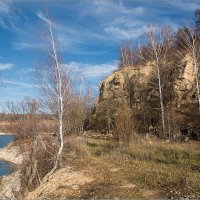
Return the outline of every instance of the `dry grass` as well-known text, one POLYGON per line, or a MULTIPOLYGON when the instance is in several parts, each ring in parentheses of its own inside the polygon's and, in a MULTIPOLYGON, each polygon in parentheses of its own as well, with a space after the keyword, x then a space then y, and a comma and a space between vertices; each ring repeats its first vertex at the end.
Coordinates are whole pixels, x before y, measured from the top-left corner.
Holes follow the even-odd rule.
MULTIPOLYGON (((124 199, 136 199, 140 198, 145 199, 154 198, 167 198, 172 197, 177 198, 187 196, 193 198, 200 198, 200 147, 199 142, 183 143, 167 143, 164 141, 151 138, 142 139, 137 138, 133 138, 129 144, 117 143, 113 140, 96 139, 71 136, 65 137, 65 150, 63 154, 62 165, 63 168, 71 166, 76 171, 80 171, 87 176, 93 177, 93 181, 82 186, 79 191, 71 196, 67 196, 67 198, 79 198, 83 199, 94 198, 111 199, 115 198, 124 199)), ((40 168, 46 167, 40 163, 40 168)))
MULTIPOLYGON (((24 127, 26 125, 31 122, 27 120, 22 121, 18 120, 10 120, 12 121, 6 120, 8 121, 0 121, 0 132, 11 133, 12 133, 16 134, 19 128, 20 129, 22 125, 22 123, 24 127)), ((53 131, 54 129, 55 124, 54 121, 50 120, 43 120, 45 119, 37 121, 37 127, 39 132, 41 132, 52 133, 52 129, 53 131)))
MULTIPOLYGON (((67 166, 71 166, 75 171, 80 171, 89 176, 91 176, 95 179, 91 183, 83 185, 80 189, 79 196, 69 196, 66 198, 72 198, 91 199, 89 198, 100 199, 122 198, 126 197, 133 198, 145 198, 142 194, 142 190, 137 187, 130 187, 130 184, 127 188, 127 181, 116 176, 114 171, 111 170, 115 167, 110 163, 106 162, 98 157, 91 155, 89 150, 88 152, 88 147, 89 143, 85 143, 85 138, 81 137, 67 137, 65 143, 65 150, 63 154, 63 160, 62 158, 63 167, 67 166)), ((103 141, 101 145, 107 141, 103 141)), ((102 141, 100 140, 94 140, 97 141, 102 141)))
POLYGON ((131 184, 136 184, 140 188, 146 190, 148 189, 153 190, 162 190, 167 198, 171 196, 178 198, 179 197, 189 196, 195 198, 200 198, 200 147, 199 142, 183 143, 167 143, 163 141, 149 138, 146 140, 142 140, 130 142, 129 145, 115 145, 114 142, 101 140, 90 139, 86 139, 86 144, 91 155, 113 166, 118 169, 112 176, 115 176, 115 179, 125 181, 131 184))
POLYGON ((11 130, 11 125, 9 121, 0 121, 0 132, 7 133, 11 133, 12 129, 11 130))

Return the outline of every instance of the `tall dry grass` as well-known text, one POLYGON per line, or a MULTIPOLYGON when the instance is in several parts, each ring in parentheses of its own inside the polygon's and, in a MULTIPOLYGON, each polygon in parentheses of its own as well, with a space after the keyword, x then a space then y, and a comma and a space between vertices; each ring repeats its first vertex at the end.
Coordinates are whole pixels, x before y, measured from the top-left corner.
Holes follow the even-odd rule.
POLYGON ((171 197, 177 198, 186 196, 194 198, 200 198, 200 147, 199 142, 181 143, 171 143, 151 137, 147 137, 145 138, 136 139, 132 138, 128 143, 115 144, 115 142, 91 139, 87 139, 87 146, 92 155, 106 162, 115 166, 120 169, 117 173, 117 177, 119 178, 148 189, 159 189, 164 191, 167 197, 171 197))

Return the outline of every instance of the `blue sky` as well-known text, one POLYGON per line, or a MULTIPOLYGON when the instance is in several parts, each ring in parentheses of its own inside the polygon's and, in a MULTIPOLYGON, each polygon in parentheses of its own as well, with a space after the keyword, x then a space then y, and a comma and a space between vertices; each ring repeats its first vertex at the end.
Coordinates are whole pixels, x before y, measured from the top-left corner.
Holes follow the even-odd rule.
POLYGON ((19 100, 27 96, 38 97, 37 84, 34 77, 34 69, 38 62, 38 56, 41 52, 43 45, 41 34, 45 25, 43 21, 47 8, 56 25, 56 31, 63 60, 63 64, 69 64, 77 77, 83 76, 85 85, 90 85, 96 95, 97 94, 99 82, 103 79, 117 67, 118 53, 118 46, 122 41, 131 40, 134 46, 142 36, 149 24, 170 25, 175 29, 183 25, 186 20, 190 20, 194 18, 193 12, 200 7, 200 0, 159 0, 155 1, 151 0, 135 1, 87 0, 68 0, 35 1, 33 0, 0 0, 0 77, 1 81, 0 94, 0 101, 13 100, 19 100))

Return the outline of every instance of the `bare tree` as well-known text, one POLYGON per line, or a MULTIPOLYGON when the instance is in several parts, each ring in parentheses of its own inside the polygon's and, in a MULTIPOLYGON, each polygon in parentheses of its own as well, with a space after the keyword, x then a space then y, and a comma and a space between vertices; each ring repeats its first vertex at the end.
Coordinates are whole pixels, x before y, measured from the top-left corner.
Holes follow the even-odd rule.
POLYGON ((130 41, 125 41, 127 42, 123 42, 119 47, 119 52, 120 50, 119 56, 119 60, 120 60, 119 64, 119 68, 121 69, 123 68, 122 72, 124 75, 124 83, 125 89, 127 93, 127 98, 129 107, 131 107, 131 79, 129 75, 129 70, 130 69, 126 68, 132 66, 137 63, 137 53, 133 51, 133 49, 130 41))
MULTIPOLYGON (((61 157, 64 145, 64 135, 67 131, 66 124, 64 127, 64 118, 67 113, 66 111, 69 104, 69 100, 71 93, 71 85, 69 76, 69 72, 63 64, 62 64, 58 49, 58 44, 54 30, 55 24, 50 20, 49 15, 45 22, 48 28, 48 34, 44 36, 48 43, 48 47, 46 49, 47 59, 44 65, 37 69, 38 80, 40 89, 43 95, 43 99, 41 101, 42 108, 42 112, 47 114, 51 116, 51 118, 57 126, 56 125, 57 129, 56 133, 58 137, 59 141, 59 146, 55 160, 54 165, 52 169, 45 177, 49 177, 57 168, 60 162, 61 157)), ((69 121, 67 119, 67 124, 69 121)))
POLYGON ((192 63, 194 71, 196 86, 196 95, 198 102, 198 109, 200 113, 200 100, 199 75, 199 71, 200 53, 200 35, 199 30, 196 29, 195 25, 190 26, 188 23, 185 28, 178 33, 178 36, 181 38, 180 43, 180 48, 177 49, 178 55, 178 56, 182 58, 187 54, 191 55, 192 59, 192 63))
POLYGON ((6 102, 5 107, 7 113, 9 113, 9 117, 10 125, 13 130, 17 134, 18 146, 20 147, 20 151, 25 152, 23 151, 27 151, 27 148, 25 144, 29 143, 29 152, 30 158, 28 159, 24 159, 23 167, 22 165, 20 169, 24 169, 25 172, 23 178, 24 181, 30 190, 32 186, 34 181, 40 181, 38 170, 38 161, 36 157, 37 145, 37 139, 39 130, 39 126, 38 126, 40 119, 39 120, 39 115, 37 114, 38 106, 38 102, 34 99, 29 98, 25 98, 25 99, 19 102, 12 102, 10 101, 6 102))
POLYGON ((128 41, 123 43, 119 46, 120 54, 120 59, 119 68, 122 68, 126 66, 132 66, 133 64, 133 52, 132 48, 131 43, 132 42, 128 41))
POLYGON ((78 82, 78 92, 77 96, 74 96, 74 102, 76 102, 76 105, 77 115, 75 120, 77 121, 78 129, 77 131, 80 133, 83 133, 84 124, 85 114, 85 104, 83 90, 83 76, 81 76, 79 81, 78 82))
POLYGON ((166 66, 166 57, 172 43, 172 32, 170 27, 166 27, 159 29, 159 28, 155 26, 151 26, 149 30, 146 35, 146 40, 147 38, 148 43, 145 53, 139 44, 139 54, 140 58, 146 62, 151 62, 156 71, 156 76, 158 80, 158 84, 159 96, 161 113, 162 121, 162 128, 164 133, 165 131, 165 112, 163 94, 163 86, 161 74, 162 69, 166 66))

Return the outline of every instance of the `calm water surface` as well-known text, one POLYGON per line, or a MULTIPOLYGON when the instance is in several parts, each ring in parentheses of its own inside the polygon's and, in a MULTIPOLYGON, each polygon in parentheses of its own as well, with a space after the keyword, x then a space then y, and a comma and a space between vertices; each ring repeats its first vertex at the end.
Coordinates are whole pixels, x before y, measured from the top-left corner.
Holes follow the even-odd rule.
MULTIPOLYGON (((13 172, 14 171, 14 167, 15 165, 9 162, 1 161, 0 162, 0 176, 7 175, 13 172)), ((2 148, 9 144, 10 143, 14 140, 15 136, 7 135, 0 135, 0 148, 2 148)))

